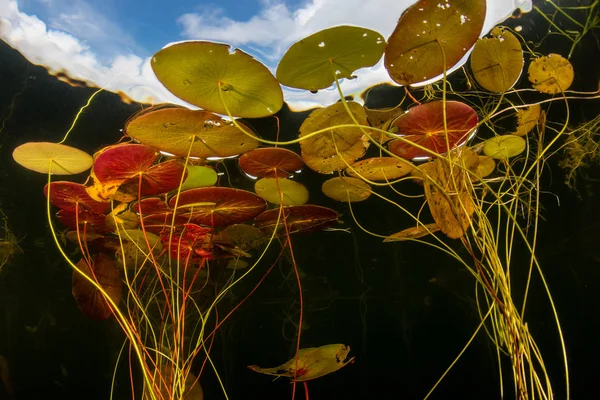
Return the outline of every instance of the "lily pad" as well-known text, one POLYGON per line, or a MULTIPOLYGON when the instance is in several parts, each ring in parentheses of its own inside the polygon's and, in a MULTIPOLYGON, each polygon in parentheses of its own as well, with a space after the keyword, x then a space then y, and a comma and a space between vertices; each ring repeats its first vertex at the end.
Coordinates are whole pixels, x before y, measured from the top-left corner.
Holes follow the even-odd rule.
POLYGON ((302 168, 304 164, 301 157, 294 152, 286 149, 280 148, 268 147, 266 148, 259 148, 243 154, 239 159, 240 168, 247 174, 256 177, 265 177, 272 178, 276 177, 287 178, 302 168))
MULTIPOLYGON (((218 115, 205 111, 191 110, 183 108, 163 108, 140 114, 127 123, 125 129, 126 134, 148 146, 179 156, 184 157, 188 155, 205 159, 209 157, 231 157, 254 149, 260 145, 258 141, 246 135, 230 122, 223 119, 218 115)), ((247 131, 251 130, 242 123, 238 122, 247 131)))
POLYGON ((370 197, 371 193, 371 189, 369 185, 360 179, 349 177, 336 177, 325 181, 322 185, 322 190, 325 195, 335 200, 345 202, 358 202, 363 201, 370 197))
POLYGON ((336 171, 342 170, 346 168, 364 155, 369 146, 370 142, 366 136, 362 136, 360 140, 356 142, 353 146, 337 154, 327 157, 323 157, 307 154, 301 151, 302 158, 307 166, 311 169, 322 174, 330 174, 336 171))
POLYGON ((101 214, 105 213, 110 207, 110 203, 106 202, 99 202, 91 198, 86 191, 86 187, 83 185, 78 183, 66 181, 54 181, 44 187, 44 194, 48 197, 48 189, 50 184, 50 202, 55 206, 61 209, 71 212, 76 212, 76 210, 86 209, 101 214))
POLYGON ((373 157, 356 162, 345 171, 350 177, 361 178, 371 181, 387 181, 397 179, 410 173, 413 167, 408 163, 393 157, 373 157))
POLYGON ((279 208, 266 211, 257 216, 254 220, 254 226, 267 231, 275 229, 285 233, 284 218, 290 233, 312 231, 327 228, 338 220, 339 216, 337 212, 329 208, 313 205, 301 205, 297 206, 288 206, 283 208, 283 214, 278 222, 278 217, 280 212, 279 208))
MULTIPOLYGON (((305 119, 300 128, 300 133, 299 138, 307 138, 299 142, 303 153, 320 157, 329 157, 335 155, 348 149, 360 141, 364 134, 362 129, 358 127, 336 127, 340 125, 351 125, 355 124, 352 118, 348 113, 343 103, 339 102, 327 107, 315 110, 305 119), (329 128, 333 128, 324 132, 311 136, 312 133, 329 128)), ((361 105, 355 102, 347 102, 348 107, 354 117, 360 125, 368 126, 365 110, 361 105)))
POLYGON ((299 350, 296 357, 277 367, 271 368, 264 368, 254 365, 247 367, 254 371, 264 374, 291 378, 298 382, 307 381, 332 373, 353 362, 354 357, 348 358, 350 347, 343 344, 332 344, 314 348, 307 348, 299 350))
POLYGON ((517 110, 517 130, 513 133, 518 136, 523 136, 530 132, 537 124, 540 119, 541 111, 541 106, 538 104, 534 104, 528 107, 522 108, 517 110))
POLYGON ((555 94, 560 93, 568 89, 572 83, 574 78, 574 73, 573 68, 570 62, 559 54, 548 54, 550 55, 537 58, 532 61, 528 69, 529 80, 533 85, 534 88, 540 92, 550 94, 555 94))
POLYGON ((90 155, 80 150, 70 146, 49 142, 28 142, 17 147, 13 152, 13 158, 17 163, 26 168, 43 174, 64 175, 71 175, 80 173, 86 171, 92 166, 93 160, 90 155))
POLYGON ((475 209, 475 205, 471 196, 470 187, 467 183, 468 173, 461 168, 457 167, 451 168, 449 162, 443 158, 437 158, 432 162, 420 166, 423 176, 424 190, 431 214, 443 233, 453 239, 462 237, 470 225, 472 215, 475 209))
POLYGON ((416 226, 408 228, 396 233, 389 236, 384 239, 384 242, 393 242, 404 241, 421 238, 434 233, 440 230, 439 226, 435 223, 431 223, 429 224, 419 224, 416 226))
POLYGON ((386 43, 382 35, 370 29, 352 26, 337 26, 320 31, 309 36, 292 45, 284 55, 277 68, 276 76, 281 84, 291 87, 313 91, 326 88, 332 85, 336 79, 351 78, 354 71, 360 68, 369 67, 377 63, 383 54, 386 43))
POLYGON ((203 166, 189 165, 187 168, 187 177, 181 187, 181 191, 185 190, 200 187, 206 187, 215 185, 218 179, 217 174, 214 169, 207 167, 203 166))
POLYGON ((261 197, 273 204, 294 205, 300 205, 304 204, 308 201, 309 195, 308 191, 305 186, 293 180, 282 178, 265 178, 258 180, 255 184, 255 192, 261 197))
POLYGON ((407 112, 393 121, 392 125, 398 129, 398 134, 402 135, 404 140, 396 139, 388 143, 390 151, 397 156, 407 159, 412 159, 416 157, 431 157, 431 152, 438 154, 447 153, 449 144, 451 149, 465 142, 469 134, 477 126, 478 116, 474 109, 466 104, 456 101, 449 101, 445 102, 446 112, 446 132, 444 122, 444 101, 434 101, 413 107, 407 112), (413 145, 412 142, 429 150, 429 152, 413 145))
POLYGON ((507 159, 520 154, 526 149, 526 141, 522 137, 514 135, 503 135, 501 136, 496 136, 487 140, 484 144, 483 151, 485 155, 494 159, 507 159))
POLYGON ((402 14, 394 31, 388 40, 388 44, 385 53, 385 66, 393 80, 402 85, 409 85, 435 78, 458 63, 476 41, 481 32, 486 14, 486 2, 481 0, 460 0, 449 2, 425 0, 419 0, 402 14))
POLYGON ((521 75, 524 63, 522 47, 518 39, 510 32, 501 28, 494 28, 491 33, 493 38, 487 38, 479 39, 476 44, 470 57, 470 64, 475 80, 485 89, 492 92, 504 92, 512 88, 521 75))
POLYGON ((273 115, 283 107, 283 94, 279 84, 268 68, 251 56, 238 49, 232 49, 229 45, 204 41, 189 41, 169 46, 157 52, 151 59, 151 66, 158 79, 171 93, 193 105, 217 113, 249 118, 257 118, 273 115))

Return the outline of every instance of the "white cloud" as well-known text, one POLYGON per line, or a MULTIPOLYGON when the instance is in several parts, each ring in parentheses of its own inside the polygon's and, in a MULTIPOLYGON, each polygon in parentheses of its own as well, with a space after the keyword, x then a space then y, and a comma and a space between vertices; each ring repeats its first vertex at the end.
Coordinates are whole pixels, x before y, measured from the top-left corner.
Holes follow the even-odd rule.
MULTIPOLYGON (((130 36, 107 16, 100 14, 83 0, 39 0, 52 5, 47 23, 32 15, 28 15, 20 11, 16 0, 0 0, 0 37, 19 51, 33 63, 46 66, 51 72, 63 71, 73 78, 115 91, 121 91, 137 101, 162 101, 181 102, 164 89, 153 75, 148 58, 139 57, 140 48, 130 36)), ((415 0, 312 0, 293 10, 280 0, 263 0, 261 11, 241 22, 227 17, 226 10, 208 7, 199 13, 186 13, 178 19, 185 38, 223 41, 244 48, 257 55, 273 68, 281 56, 292 43, 321 29, 340 24, 350 24, 373 29, 387 37, 392 33, 401 12, 415 0)), ((373 84, 389 81, 387 73, 380 63, 375 67, 358 71, 358 79, 342 81, 342 88, 345 94, 357 94, 373 84)), ((488 0, 488 14, 484 30, 489 30, 493 25, 509 16, 517 5, 527 10, 531 8, 531 0, 488 0)), ((284 89, 286 100, 298 104, 330 104, 339 97, 336 90, 321 90, 317 95, 284 89)), ((176 38, 165 38, 166 43, 176 38)))

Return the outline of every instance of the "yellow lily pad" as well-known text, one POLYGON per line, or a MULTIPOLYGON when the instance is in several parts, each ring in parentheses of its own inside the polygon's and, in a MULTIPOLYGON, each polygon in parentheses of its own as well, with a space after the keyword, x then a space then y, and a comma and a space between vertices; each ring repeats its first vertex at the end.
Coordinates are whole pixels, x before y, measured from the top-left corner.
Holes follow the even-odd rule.
POLYGON ((568 89, 572 83, 574 78, 574 73, 573 68, 570 62, 559 54, 549 54, 548 56, 544 56, 534 59, 531 63, 528 69, 529 79, 535 89, 542 93, 553 94, 560 93, 568 89))
POLYGON ((349 176, 357 178, 363 178, 372 181, 387 181, 397 179, 410 173, 413 168, 410 164, 406 162, 393 157, 375 157, 362 160, 357 162, 345 170, 349 176))
POLYGON ((283 204, 284 206, 305 204, 308 200, 309 194, 305 186, 293 180, 282 178, 263 178, 255 182, 255 193, 272 204, 283 204))
MULTIPOLYGON (((260 145, 258 141, 246 135, 230 122, 223 119, 217 115, 203 110, 191 110, 184 108, 164 108, 143 113, 130 120, 126 125, 125 130, 126 134, 146 145, 175 155, 184 157, 188 155, 205 159, 209 157, 231 157, 254 149, 260 145)), ((250 131, 248 127, 240 122, 240 124, 245 130, 250 131)))
POLYGON ((359 140, 353 146, 337 154, 326 157, 314 156, 301 151, 301 156, 307 166, 311 169, 322 174, 330 174, 336 171, 342 170, 346 168, 364 155, 371 142, 364 136, 359 140))
POLYGON ((520 154, 526 149, 526 141, 522 137, 514 135, 502 135, 500 136, 496 136, 487 140, 484 144, 483 151, 485 155, 494 159, 507 159, 520 154))
POLYGON ((518 39, 510 32, 501 28, 494 28, 491 33, 493 37, 480 39, 476 43, 470 58, 470 64, 475 80, 485 89, 492 92, 504 92, 512 88, 519 78, 521 74, 524 64, 522 47, 518 39))
MULTIPOLYGON (((303 153, 320 157, 329 157, 349 149, 357 143, 364 135, 361 129, 357 127, 345 127, 335 128, 336 126, 344 124, 355 124, 352 118, 347 112, 343 103, 339 102, 327 107, 315 110, 305 119, 300 128, 300 133, 299 138, 308 137, 300 142, 301 149, 303 153), (330 128, 334 128, 325 132, 310 136, 314 132, 330 128)), ((346 102, 352 114, 360 125, 368 125, 364 108, 359 104, 355 102, 346 102)))
POLYGON ((90 169, 93 163, 92 156, 80 150, 70 146, 49 142, 28 142, 19 146, 14 150, 12 155, 14 160, 22 166, 30 170, 45 174, 62 175, 71 175, 80 173, 90 169))
POLYGON ((300 349, 295 357, 280 366, 272 368, 264 368, 254 365, 247 367, 254 371, 263 374, 292 378, 299 382, 311 380, 334 372, 354 361, 354 357, 348 358, 350 347, 343 344, 331 344, 319 347, 300 349))
POLYGON ((322 192, 329 197, 335 200, 345 202, 358 202, 363 201, 370 197, 371 193, 371 187, 366 183, 360 179, 349 177, 336 177, 325 181, 322 185, 322 192))
POLYGON ((275 114, 283 105, 283 95, 280 85, 265 65, 239 49, 232 49, 229 45, 204 41, 190 41, 172 45, 157 52, 151 59, 151 66, 159 81, 174 95, 191 104, 216 113, 249 118, 258 118, 275 114))
POLYGON ((315 33, 293 44, 284 55, 277 68, 276 76, 280 83, 287 86, 314 91, 332 86, 336 79, 351 78, 354 71, 360 68, 369 67, 377 63, 382 56, 386 43, 382 35, 370 29, 352 26, 336 26, 315 33))
POLYGON ((538 104, 534 104, 528 107, 522 108, 517 110, 517 130, 512 134, 519 136, 524 136, 534 128, 538 122, 540 118, 541 110, 541 106, 538 104))
POLYGON ((466 182, 467 172, 462 169, 457 167, 451 168, 447 160, 442 158, 437 158, 432 162, 425 164, 420 167, 423 175, 424 191, 430 211, 435 221, 443 233, 453 239, 462 237, 470 225, 471 217, 475 209, 475 205, 471 196, 470 187, 466 182))
POLYGON ((481 0, 462 0, 449 2, 425 0, 419 0, 405 11, 401 16, 394 31, 388 40, 388 44, 385 52, 385 66, 393 80, 402 85, 409 85, 425 81, 438 76, 458 63, 476 41, 481 32, 486 12, 486 2, 481 0))

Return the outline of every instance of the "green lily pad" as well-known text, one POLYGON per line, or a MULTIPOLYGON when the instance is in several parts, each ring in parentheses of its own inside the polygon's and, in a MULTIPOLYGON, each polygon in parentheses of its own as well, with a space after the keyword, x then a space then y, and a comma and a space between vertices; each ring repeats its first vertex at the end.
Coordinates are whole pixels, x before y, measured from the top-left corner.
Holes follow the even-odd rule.
POLYGON ((255 182, 255 192, 264 199, 273 204, 283 204, 284 206, 295 205, 301 205, 307 202, 309 197, 309 193, 305 186, 295 181, 283 178, 263 178, 255 182))
POLYGON ((279 83, 267 68, 253 57, 238 49, 232 49, 229 45, 203 41, 192 41, 175 44, 159 51, 151 58, 151 66, 159 81, 174 95, 191 104, 216 113, 251 118, 265 117, 276 113, 283 106, 283 95, 279 83))
POLYGON ((486 2, 482 0, 460 0, 448 2, 425 0, 420 0, 405 11, 400 18, 394 31, 388 40, 388 44, 385 53, 385 66, 393 80, 402 85, 409 85, 425 81, 438 76, 458 63, 476 41, 482 30, 486 12, 486 2))
POLYGON ((208 167, 202 166, 188 165, 187 170, 188 174, 186 179, 183 183, 181 189, 182 191, 195 188, 202 187, 207 187, 215 185, 217 181, 217 174, 214 169, 208 167))
POLYGON ((313 91, 326 88, 332 85, 336 79, 351 78, 354 71, 360 68, 369 67, 377 63, 383 54, 386 44, 382 35, 374 31, 364 28, 352 26, 338 26, 317 32, 301 40, 290 47, 281 60, 277 68, 276 76, 281 84, 291 87, 313 91))
POLYGON ((491 33, 493 38, 484 38, 477 41, 470 58, 470 64, 476 81, 485 89, 492 92, 504 92, 510 89, 517 81, 521 74, 524 64, 522 47, 518 39, 510 32, 500 28, 494 28, 491 33))

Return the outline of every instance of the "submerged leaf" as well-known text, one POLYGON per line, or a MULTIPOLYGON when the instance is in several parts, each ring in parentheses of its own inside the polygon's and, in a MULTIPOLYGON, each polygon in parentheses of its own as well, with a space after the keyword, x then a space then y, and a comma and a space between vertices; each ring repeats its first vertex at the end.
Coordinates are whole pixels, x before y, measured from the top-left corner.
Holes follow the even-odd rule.
POLYGON ((535 127, 538 122, 540 118, 541 110, 541 106, 538 104, 534 104, 526 108, 522 108, 517 110, 517 130, 513 133, 518 136, 524 136, 535 127))
POLYGON ((371 194, 371 189, 369 185, 360 179, 349 177, 336 177, 325 181, 322 185, 322 190, 325 195, 335 200, 345 202, 358 202, 366 200, 371 194))
POLYGON ((494 159, 505 159, 513 157, 522 153, 526 148, 526 141, 522 137, 514 135, 504 135, 500 136, 496 136, 487 140, 484 144, 483 151, 485 155, 494 159))
POLYGON ((247 367, 252 370, 259 373, 292 378, 299 382, 311 380, 334 372, 354 361, 354 357, 348 359, 348 355, 350 351, 350 347, 343 344, 332 344, 314 348, 307 348, 299 350, 296 357, 277 367, 271 368, 264 368, 254 365, 247 367))

